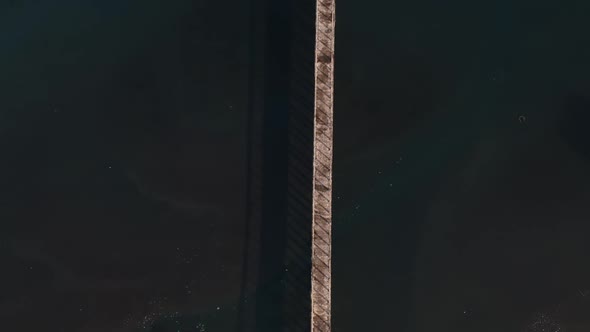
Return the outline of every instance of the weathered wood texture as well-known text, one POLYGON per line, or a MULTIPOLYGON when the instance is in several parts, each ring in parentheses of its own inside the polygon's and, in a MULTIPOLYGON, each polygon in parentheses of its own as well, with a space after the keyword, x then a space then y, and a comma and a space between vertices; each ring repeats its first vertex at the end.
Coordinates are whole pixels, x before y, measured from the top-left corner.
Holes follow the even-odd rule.
POLYGON ((334 40, 335 10, 334 0, 317 0, 316 19, 315 81, 314 157, 313 194, 312 281, 311 299, 312 303, 312 332, 331 332, 331 259, 332 189, 333 106, 334 40))

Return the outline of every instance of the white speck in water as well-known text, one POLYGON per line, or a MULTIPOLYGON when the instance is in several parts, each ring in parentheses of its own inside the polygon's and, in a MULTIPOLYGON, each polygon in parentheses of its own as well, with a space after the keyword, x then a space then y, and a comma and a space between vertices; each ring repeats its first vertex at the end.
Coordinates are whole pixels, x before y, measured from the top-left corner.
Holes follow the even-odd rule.
POLYGON ((560 332, 561 328, 560 323, 548 314, 545 313, 541 313, 536 315, 533 322, 523 331, 526 332, 560 332))
POLYGON ((220 307, 215 308, 218 310, 220 310, 220 307))

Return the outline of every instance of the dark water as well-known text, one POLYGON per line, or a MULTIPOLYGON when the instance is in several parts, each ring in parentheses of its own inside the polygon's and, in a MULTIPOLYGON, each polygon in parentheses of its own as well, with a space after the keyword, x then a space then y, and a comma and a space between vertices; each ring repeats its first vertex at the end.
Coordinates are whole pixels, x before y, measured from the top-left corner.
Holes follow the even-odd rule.
POLYGON ((335 143, 334 316, 335 331, 552 331, 587 331, 590 327, 590 274, 588 238, 590 234, 590 170, 588 124, 590 113, 590 75, 589 4, 584 1, 419 1, 367 2, 340 0, 338 4, 335 143))
MULTIPOLYGON (((309 214, 312 89, 313 1, 75 1, 55 1, 7 1, 0 3, 0 154, 0 329, 10 331, 309 331, 309 214)), ((589 5, 581 1, 458 1, 370 2, 338 0, 334 198, 334 331, 503 331, 526 332, 587 331, 590 324, 588 246, 590 139, 585 129, 590 118, 589 5)))
MULTIPOLYGON (((305 40, 312 41, 313 21, 295 20, 289 2, 269 1, 60 1, 3 1, 0 8, 0 152, 3 158, 0 167, 0 331, 23 331, 276 331, 289 324, 305 331, 310 309, 304 308, 309 275, 307 234, 299 240, 304 242, 297 251, 285 226, 308 222, 310 188, 292 179, 294 170, 305 178, 310 168, 292 166, 312 151, 305 148, 299 158, 289 155, 290 148, 303 147, 289 136, 298 134, 309 140, 312 129, 302 129, 314 108, 293 106, 289 81, 296 78, 312 84, 313 71, 294 68, 290 52, 303 50, 305 62, 314 56, 305 40), (292 48, 289 35, 296 26, 307 37, 292 48), (290 255, 305 257, 303 261, 287 257, 287 248, 290 255), (295 195, 301 201, 293 208, 295 195), (296 285, 300 295, 292 295, 296 285)), ((300 15, 313 8, 310 1, 298 3, 300 15)))

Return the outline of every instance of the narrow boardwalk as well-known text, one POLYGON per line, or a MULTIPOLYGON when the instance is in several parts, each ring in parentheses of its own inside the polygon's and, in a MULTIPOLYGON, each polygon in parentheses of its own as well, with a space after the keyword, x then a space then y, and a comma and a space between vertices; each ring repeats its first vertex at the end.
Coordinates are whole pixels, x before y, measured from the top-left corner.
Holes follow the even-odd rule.
POLYGON ((313 191, 312 284, 311 300, 312 304, 312 332, 331 332, 331 258, 332 184, 333 108, 334 38, 335 12, 335 0, 317 0, 316 25, 315 74, 314 162, 313 191))

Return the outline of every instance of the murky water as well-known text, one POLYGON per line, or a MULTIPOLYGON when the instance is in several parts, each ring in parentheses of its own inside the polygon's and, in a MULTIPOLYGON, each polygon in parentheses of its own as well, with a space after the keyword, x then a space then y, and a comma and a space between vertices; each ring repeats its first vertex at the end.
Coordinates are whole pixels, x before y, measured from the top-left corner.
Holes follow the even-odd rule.
POLYGON ((10 331, 236 331, 243 290, 247 163, 246 136, 250 63, 250 5, 240 1, 219 3, 208 1, 14 1, 3 4, 0 12, 1 66, 2 78, 0 124, 2 162, 0 178, 0 261, 2 268, 0 287, 0 329, 10 331))
MULTIPOLYGON (((310 23, 289 13, 309 17, 310 0, 288 8, 281 3, 189 1, 65 1, 11 1, 1 5, 0 170, 0 325, 9 331, 276 331, 283 325, 302 332, 308 329, 308 227, 309 157, 309 118, 308 66, 310 23)), ((590 323, 588 247, 589 141, 585 128, 590 110, 587 4, 581 1, 409 2, 384 3, 338 0, 334 198, 334 331, 552 331, 586 331, 590 323)))
POLYGON ((338 1, 336 108, 334 259, 334 322, 336 331, 586 331, 590 323, 590 305, 585 294, 590 287, 588 257, 590 174, 586 128, 590 109, 588 84, 590 75, 587 3, 582 1, 472 1, 364 2, 338 1))

